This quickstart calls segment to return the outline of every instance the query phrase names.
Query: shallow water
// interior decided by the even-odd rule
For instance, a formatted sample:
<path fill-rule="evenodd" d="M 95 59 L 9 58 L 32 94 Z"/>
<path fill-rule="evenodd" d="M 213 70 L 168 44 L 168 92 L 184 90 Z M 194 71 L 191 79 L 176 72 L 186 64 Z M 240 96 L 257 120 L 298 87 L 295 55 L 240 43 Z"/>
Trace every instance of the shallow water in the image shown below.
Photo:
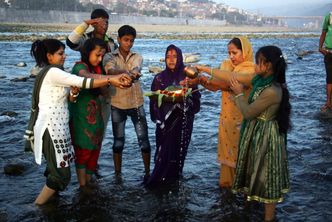
<path fill-rule="evenodd" d="M 126 145 L 123 155 L 123 172 L 121 178 L 114 177 L 111 147 L 112 143 L 112 129 L 108 128 L 99 163 L 101 178 L 97 180 L 99 187 L 90 199 L 80 195 L 74 168 L 72 168 L 72 182 L 64 192 L 51 203 L 41 208 L 37 208 L 32 204 L 45 182 L 43 175 L 45 165 L 39 166 L 35 164 L 31 153 L 23 153 L 23 133 L 26 127 L 30 108 L 33 79 L 23 82 L 11 82 L 13 78 L 29 75 L 29 71 L 34 64 L 33 60 L 29 55 L 31 42 L 0 42 L 0 76 L 7 76 L 1 80 L 0 91 L 0 113 L 13 110 L 19 114 L 15 117 L 0 117 L 0 221 L 157 221 L 260 221 L 263 216 L 263 207 L 254 203 L 245 206 L 241 197 L 235 197 L 227 191 L 218 189 L 219 167 L 216 157 L 218 122 L 220 107 L 220 93 L 203 91 L 201 111 L 196 115 L 193 133 L 184 168 L 183 177 L 178 184 L 168 190 L 150 191 L 142 187 L 143 165 L 132 124 L 127 120 L 126 137 Z M 290 62 L 287 77 L 293 111 L 292 118 L 293 128 L 288 137 L 288 145 L 291 182 L 291 189 L 284 202 L 278 205 L 277 214 L 279 221 L 329 221 L 331 217 L 332 163 L 331 135 L 332 131 L 331 120 L 319 114 L 319 108 L 325 101 L 325 74 L 323 58 L 319 53 L 309 54 L 299 61 L 295 53 L 304 50 L 317 50 L 319 38 L 288 38 L 272 38 L 253 39 L 252 43 L 255 51 L 261 46 L 269 44 L 279 45 Z M 201 53 L 201 63 L 217 67 L 227 55 L 226 47 L 228 40 L 175 40 L 137 39 L 133 50 L 142 54 L 144 59 L 142 83 L 144 91 L 148 91 L 153 78 L 148 72 L 149 65 L 164 66 L 158 60 L 164 57 L 164 52 L 167 46 L 172 43 L 180 47 L 184 53 Z M 4 174 L 3 169 L 5 163 L 22 161 L 29 167 L 21 176 L 9 176 Z M 79 53 L 67 49 L 66 68 L 70 69 L 75 61 L 79 59 Z M 145 99 L 145 108 L 148 119 L 150 141 L 154 149 L 154 126 L 149 118 L 148 99 Z M 15 67 L 21 61 L 28 63 L 26 67 Z"/>

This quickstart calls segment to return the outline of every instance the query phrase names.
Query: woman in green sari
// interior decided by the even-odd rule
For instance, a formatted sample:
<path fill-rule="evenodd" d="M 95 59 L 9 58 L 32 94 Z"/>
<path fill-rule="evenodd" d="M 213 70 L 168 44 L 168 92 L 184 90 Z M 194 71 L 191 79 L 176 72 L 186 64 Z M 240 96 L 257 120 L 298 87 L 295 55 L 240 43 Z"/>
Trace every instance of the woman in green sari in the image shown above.
<path fill-rule="evenodd" d="M 276 203 L 283 201 L 284 195 L 289 189 L 289 176 L 286 145 L 287 132 L 290 127 L 290 113 L 291 107 L 289 101 L 289 93 L 287 88 L 285 79 L 286 63 L 281 51 L 278 47 L 272 46 L 266 46 L 259 49 L 256 54 L 256 75 L 252 81 L 253 88 L 249 95 L 248 102 L 244 99 L 242 86 L 234 77 L 231 81 L 231 88 L 236 95 L 234 98 L 236 103 L 244 117 L 241 130 L 236 175 L 232 190 L 235 192 L 241 191 L 245 193 L 248 201 L 255 200 L 264 203 L 265 207 L 265 221 L 275 221 L 275 211 Z"/>

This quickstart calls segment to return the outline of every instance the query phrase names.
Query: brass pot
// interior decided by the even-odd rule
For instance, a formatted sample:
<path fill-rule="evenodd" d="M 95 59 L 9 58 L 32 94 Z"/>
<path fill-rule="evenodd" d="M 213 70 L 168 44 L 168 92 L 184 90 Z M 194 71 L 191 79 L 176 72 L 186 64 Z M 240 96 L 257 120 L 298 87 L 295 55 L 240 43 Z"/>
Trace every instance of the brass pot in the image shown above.
<path fill-rule="evenodd" d="M 197 77 L 199 73 L 197 69 L 195 67 L 191 66 L 186 66 L 184 69 L 184 71 L 187 77 L 188 77 L 192 79 L 197 78 Z"/>

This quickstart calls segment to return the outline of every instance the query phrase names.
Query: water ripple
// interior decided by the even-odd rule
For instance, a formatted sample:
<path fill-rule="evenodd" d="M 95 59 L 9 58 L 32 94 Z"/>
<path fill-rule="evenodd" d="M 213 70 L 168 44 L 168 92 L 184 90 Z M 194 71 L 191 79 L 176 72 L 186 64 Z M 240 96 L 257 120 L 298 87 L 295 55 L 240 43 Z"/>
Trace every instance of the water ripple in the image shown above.
<path fill-rule="evenodd" d="M 221 93 L 204 90 L 202 94 L 201 111 L 196 115 L 192 138 L 184 168 L 182 179 L 173 187 L 155 192 L 142 187 L 143 165 L 131 121 L 127 121 L 126 130 L 126 145 L 123 155 L 123 167 L 122 178 L 116 177 L 113 172 L 111 128 L 107 129 L 99 163 L 99 173 L 102 177 L 97 180 L 99 187 L 91 197 L 83 197 L 79 191 L 74 166 L 72 170 L 72 181 L 67 190 L 63 192 L 51 203 L 41 208 L 36 208 L 32 203 L 45 182 L 43 177 L 44 165 L 40 167 L 34 164 L 22 175 L 17 177 L 0 174 L 1 192 L 0 206 L 0 221 L 7 221 L 170 221 L 262 221 L 263 207 L 254 203 L 245 206 L 242 196 L 233 196 L 229 191 L 218 189 L 219 169 L 216 152 Z M 291 95 L 293 128 L 288 137 L 288 151 L 291 179 L 291 189 L 284 202 L 278 205 L 277 214 L 279 221 L 328 221 L 332 215 L 330 210 L 332 183 L 331 116 L 320 114 L 319 109 L 325 101 L 325 73 L 322 55 L 315 52 L 299 60 L 295 52 L 306 50 L 317 50 L 318 38 L 276 38 L 274 39 L 253 39 L 252 43 L 255 51 L 261 46 L 269 44 L 277 44 L 292 63 L 288 65 L 287 80 Z M 5 76 L 0 87 L 0 113 L 11 110 L 19 114 L 15 118 L 0 116 L 0 165 L 2 170 L 6 163 L 20 159 L 33 162 L 32 154 L 23 154 L 23 133 L 29 117 L 33 79 L 23 82 L 10 82 L 14 78 L 27 76 L 34 63 L 29 54 L 30 42 L 0 42 L 0 49 L 6 53 L 6 59 L 0 60 L 0 74 Z M 142 86 L 144 91 L 149 91 L 153 77 L 146 68 L 151 65 L 164 66 L 158 60 L 164 57 L 164 49 L 171 43 L 179 45 L 184 53 L 193 52 L 201 54 L 201 63 L 216 67 L 228 56 L 226 48 L 228 41 L 224 39 L 208 40 L 160 40 L 136 39 L 134 49 L 144 56 Z M 79 56 L 79 54 L 66 48 L 67 60 L 64 67 L 70 69 Z M 148 117 L 149 133 L 151 144 L 155 145 L 154 125 Z M 27 67 L 15 67 L 18 62 L 27 62 Z M 148 101 L 146 98 L 145 103 L 146 113 L 149 118 Z M 212 55 L 216 58 L 211 60 Z"/>

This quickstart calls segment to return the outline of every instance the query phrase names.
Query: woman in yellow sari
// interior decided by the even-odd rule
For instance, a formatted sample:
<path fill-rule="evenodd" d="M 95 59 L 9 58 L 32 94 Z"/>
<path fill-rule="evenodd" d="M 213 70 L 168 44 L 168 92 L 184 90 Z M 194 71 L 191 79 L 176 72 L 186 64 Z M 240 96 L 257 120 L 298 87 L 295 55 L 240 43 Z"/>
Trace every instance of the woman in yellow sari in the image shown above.
<path fill-rule="evenodd" d="M 235 170 L 238 153 L 238 147 L 242 116 L 235 104 L 234 99 L 234 95 L 229 87 L 229 82 L 232 76 L 235 76 L 239 82 L 246 86 L 246 89 L 244 93 L 247 98 L 251 87 L 251 80 L 254 76 L 255 72 L 255 67 L 252 47 L 249 41 L 246 37 L 235 37 L 228 44 L 228 49 L 229 59 L 222 62 L 220 69 L 210 68 L 211 67 L 197 65 L 196 67 L 199 72 L 204 72 L 210 75 L 209 79 L 203 75 L 197 78 L 199 83 L 204 87 L 212 91 L 222 90 L 221 107 L 219 127 L 218 146 L 218 159 L 221 164 L 219 184 L 220 186 L 229 188 L 232 186 L 235 175 Z"/>

